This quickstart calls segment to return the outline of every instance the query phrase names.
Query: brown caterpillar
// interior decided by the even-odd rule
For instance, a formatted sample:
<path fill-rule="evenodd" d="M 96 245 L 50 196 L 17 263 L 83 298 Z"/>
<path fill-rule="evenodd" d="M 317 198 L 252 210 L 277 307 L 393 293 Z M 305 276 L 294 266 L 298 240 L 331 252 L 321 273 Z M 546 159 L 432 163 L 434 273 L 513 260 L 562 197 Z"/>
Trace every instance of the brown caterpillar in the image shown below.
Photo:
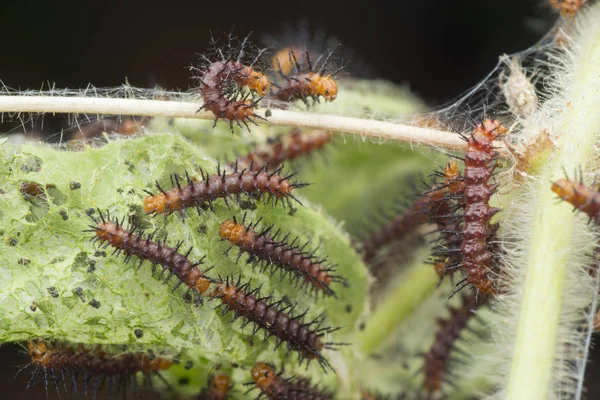
<path fill-rule="evenodd" d="M 231 380 L 229 375 L 221 373 L 217 373 L 210 377 L 209 381 L 208 388 L 204 389 L 197 400 L 226 400 L 228 396 L 231 386 L 230 382 Z"/>
<path fill-rule="evenodd" d="M 113 384 L 117 383 L 116 391 L 123 390 L 124 395 L 129 384 L 133 385 L 137 394 L 138 386 L 136 377 L 137 373 L 143 373 L 145 383 L 149 385 L 152 375 L 162 379 L 160 372 L 171 367 L 173 361 L 159 357 L 153 357 L 140 353 L 111 355 L 99 348 L 93 349 L 87 349 L 82 345 L 53 344 L 38 340 L 27 341 L 28 354 L 31 358 L 31 362 L 28 366 L 33 365 L 35 369 L 26 388 L 32 387 L 39 378 L 43 377 L 47 393 L 49 376 L 54 382 L 55 388 L 59 393 L 58 384 L 61 379 L 66 393 L 67 391 L 66 375 L 70 374 L 74 391 L 78 390 L 75 386 L 79 376 L 82 376 L 84 385 L 84 393 L 87 397 L 87 388 L 89 381 L 93 382 L 94 398 L 103 383 L 108 380 L 109 395 L 113 395 Z"/>
<path fill-rule="evenodd" d="M 260 100 L 248 100 L 248 96 L 241 96 L 238 90 L 245 87 L 261 96 L 267 93 L 270 85 L 267 77 L 256 70 L 255 66 L 266 49 L 260 50 L 255 58 L 247 66 L 243 61 L 248 45 L 248 36 L 244 39 L 237 49 L 233 44 L 234 37 L 229 36 L 228 45 L 225 52 L 220 49 L 215 50 L 215 54 L 219 56 L 220 60 L 214 61 L 205 56 L 206 66 L 198 69 L 199 73 L 198 80 L 200 84 L 199 90 L 204 103 L 198 111 L 205 109 L 212 112 L 215 116 L 214 127 L 219 119 L 224 119 L 230 121 L 230 127 L 233 133 L 233 124 L 235 121 L 239 127 L 242 122 L 250 131 L 247 121 L 256 124 L 255 118 L 265 119 L 254 113 L 254 109 Z"/>
<path fill-rule="evenodd" d="M 294 350 L 298 352 L 301 365 L 304 359 L 307 363 L 316 358 L 323 369 L 333 371 L 332 367 L 322 354 L 323 349 L 334 349 L 336 345 L 341 345 L 341 343 L 323 342 L 324 335 L 335 331 L 339 328 L 320 327 L 323 318 L 317 318 L 310 322 L 304 322 L 305 313 L 295 316 L 290 315 L 294 307 L 281 307 L 281 301 L 271 303 L 271 296 L 261 297 L 257 289 L 250 290 L 250 283 L 240 285 L 240 277 L 235 284 L 227 278 L 215 284 L 215 289 L 208 295 L 212 298 L 219 299 L 225 308 L 223 314 L 233 310 L 235 319 L 242 317 L 245 321 L 243 326 L 253 321 L 255 327 L 252 333 L 253 336 L 260 327 L 265 331 L 265 336 L 274 336 L 277 340 L 276 348 L 286 341 L 288 351 Z"/>
<path fill-rule="evenodd" d="M 462 243 L 462 219 L 456 216 L 453 212 L 463 207 L 462 198 L 462 194 L 464 191 L 464 182 L 461 177 L 460 171 L 456 160 L 452 160 L 445 168 L 443 172 L 436 172 L 435 175 L 440 176 L 444 178 L 444 184 L 440 185 L 432 190 L 429 195 L 433 197 L 438 204 L 431 212 L 430 218 L 438 227 L 437 231 L 440 233 L 434 253 L 433 265 L 441 280 L 446 275 L 453 275 L 462 265 L 462 253 L 460 250 Z M 453 199 L 458 204 L 452 204 Z"/>
<path fill-rule="evenodd" d="M 440 390 L 448 372 L 448 366 L 450 358 L 450 354 L 460 336 L 461 332 L 466 328 L 470 318 L 474 315 L 475 301 L 475 297 L 463 297 L 463 303 L 461 307 L 454 309 L 449 307 L 450 317 L 446 319 L 439 318 L 437 322 L 438 326 L 434 342 L 429 351 L 424 357 L 425 358 L 424 373 L 425 377 L 424 384 L 425 391 L 430 395 Z"/>
<path fill-rule="evenodd" d="M 478 292 L 486 294 L 497 292 L 494 286 L 493 267 L 494 255 L 488 243 L 489 238 L 498 228 L 490 224 L 491 218 L 502 209 L 489 206 L 490 197 L 497 191 L 497 185 L 489 183 L 496 167 L 495 160 L 498 154 L 494 151 L 493 142 L 498 136 L 506 133 L 507 129 L 496 120 L 487 119 L 477 125 L 471 137 L 467 138 L 468 147 L 464 159 L 464 170 L 463 174 L 464 188 L 462 199 L 464 205 L 461 250 L 463 256 L 462 267 L 467 274 L 466 283 L 474 286 Z"/>
<path fill-rule="evenodd" d="M 454 160 L 445 167 L 444 172 L 436 175 L 440 176 L 445 180 L 437 185 L 416 200 L 414 204 L 402 213 L 398 215 L 363 240 L 362 245 L 363 259 L 368 263 L 375 255 L 379 249 L 393 241 L 401 240 L 413 232 L 421 225 L 429 221 L 436 222 L 432 216 L 438 216 L 446 212 L 442 212 L 441 201 L 447 196 L 461 191 L 462 183 L 457 163 Z"/>
<path fill-rule="evenodd" d="M 272 237 L 267 235 L 273 228 L 273 224 L 258 233 L 255 229 L 259 222 L 245 226 L 245 217 L 241 225 L 235 219 L 222 221 L 219 230 L 219 235 L 231 244 L 226 253 L 235 245 L 240 251 L 239 257 L 244 251 L 251 255 L 250 261 L 255 265 L 264 261 L 263 268 L 271 266 L 271 274 L 277 267 L 290 273 L 295 277 L 302 280 L 313 289 L 321 292 L 325 295 L 335 296 L 335 292 L 330 288 L 330 284 L 335 282 L 347 285 L 346 280 L 339 276 L 331 274 L 335 268 L 324 266 L 325 260 L 320 260 L 311 252 L 303 251 L 308 242 L 303 246 L 295 245 L 297 239 L 288 244 L 286 240 L 278 240 L 279 229 Z"/>
<path fill-rule="evenodd" d="M 259 147 L 242 157 L 237 158 L 238 165 L 245 168 L 252 166 L 255 171 L 261 168 L 270 169 L 276 168 L 287 160 L 293 160 L 299 157 L 307 155 L 322 148 L 332 140 L 332 136 L 331 132 L 322 130 L 317 130 L 305 132 L 299 129 L 293 129 L 287 136 L 280 138 L 274 140 L 266 146 Z"/>
<path fill-rule="evenodd" d="M 343 66 L 328 74 L 327 71 L 328 63 L 334 51 L 332 51 L 325 57 L 320 67 L 317 71 L 318 64 L 322 57 L 319 57 L 314 64 L 311 62 L 308 50 L 304 52 L 307 69 L 300 65 L 297 58 L 296 53 L 291 49 L 288 54 L 292 67 L 292 71 L 289 75 L 282 72 L 286 69 L 280 65 L 276 65 L 276 70 L 283 79 L 279 84 L 273 84 L 274 89 L 271 95 L 273 99 L 285 102 L 289 102 L 297 100 L 301 100 L 308 106 L 308 99 L 311 98 L 314 103 L 319 102 L 319 97 L 323 97 L 325 101 L 330 102 L 336 99 L 338 91 L 337 83 L 333 77 L 343 69 Z M 274 60 L 279 63 L 279 57 Z"/>
<path fill-rule="evenodd" d="M 569 17 L 571 18 L 575 16 L 582 7 L 587 0 L 549 0 L 551 7 L 558 11 L 565 17 Z"/>
<path fill-rule="evenodd" d="M 261 393 L 258 398 L 264 396 L 269 399 L 276 400 L 286 399 L 287 400 L 326 400 L 334 398 L 332 394 L 324 392 L 317 388 L 312 387 L 308 379 L 295 377 L 287 378 L 283 378 L 281 373 L 276 373 L 271 365 L 263 362 L 258 362 L 253 367 L 251 373 L 256 386 L 260 389 Z"/>
<path fill-rule="evenodd" d="M 497 292 L 495 275 L 496 271 L 494 260 L 500 246 L 493 242 L 499 225 L 490 223 L 491 218 L 501 210 L 489 205 L 490 198 L 497 191 L 497 185 L 489 182 L 496 168 L 495 160 L 497 155 L 492 144 L 496 138 L 507 131 L 498 121 L 487 119 L 476 126 L 471 136 L 464 138 L 467 143 L 467 149 L 464 159 L 464 171 L 462 177 L 457 177 L 447 193 L 439 201 L 447 203 L 448 212 L 443 215 L 434 216 L 441 233 L 440 244 L 434 253 L 436 269 L 441 276 L 452 273 L 461 268 L 467 276 L 459 283 L 456 292 L 468 285 L 473 286 L 477 292 L 486 295 Z"/>
<path fill-rule="evenodd" d="M 98 210 L 101 221 L 95 221 L 96 225 L 90 225 L 90 231 L 95 233 L 95 240 L 115 248 L 115 254 L 123 251 L 126 255 L 126 262 L 134 256 L 140 260 L 138 270 L 146 259 L 152 263 L 152 276 L 156 271 L 156 265 L 164 266 L 160 276 L 161 280 L 166 269 L 170 272 L 163 282 L 168 282 L 174 274 L 179 280 L 176 288 L 183 283 L 188 287 L 188 292 L 192 291 L 201 294 L 205 293 L 211 284 L 210 280 L 198 266 L 202 264 L 203 260 L 194 263 L 187 258 L 192 251 L 192 247 L 184 254 L 177 252 L 184 242 L 180 241 L 174 249 L 165 245 L 166 237 L 163 243 L 152 241 L 154 234 L 149 234 L 145 239 L 141 230 L 139 234 L 134 233 L 140 229 L 134 225 L 128 230 L 122 226 L 123 222 L 117 220 L 111 221 L 107 212 L 107 218 Z"/>
<path fill-rule="evenodd" d="M 239 170 L 236 163 L 233 172 L 227 174 L 225 170 L 221 173 L 220 166 L 217 166 L 217 173 L 213 175 L 206 174 L 201 170 L 202 181 L 193 180 L 186 171 L 187 186 L 181 186 L 179 175 L 174 174 L 170 176 L 174 187 L 168 191 L 163 190 L 157 181 L 156 184 L 160 192 L 155 194 L 148 191 L 143 203 L 144 212 L 151 214 L 162 214 L 166 216 L 178 210 L 182 216 L 183 209 L 194 207 L 201 213 L 200 207 L 207 203 L 212 207 L 212 202 L 217 199 L 222 198 L 226 200 L 233 195 L 237 198 L 241 195 L 246 195 L 253 198 L 268 195 L 270 199 L 278 200 L 291 198 L 301 204 L 292 194 L 294 189 L 304 187 L 308 184 L 294 182 L 290 180 L 294 175 L 281 176 L 282 167 L 272 172 L 267 172 L 264 167 L 254 172 L 253 166 Z"/>
<path fill-rule="evenodd" d="M 558 195 L 562 199 L 572 204 L 574 208 L 588 215 L 590 219 L 596 223 L 600 223 L 600 192 L 588 187 L 581 182 L 570 180 L 566 178 L 555 181 L 552 186 L 552 191 Z"/>

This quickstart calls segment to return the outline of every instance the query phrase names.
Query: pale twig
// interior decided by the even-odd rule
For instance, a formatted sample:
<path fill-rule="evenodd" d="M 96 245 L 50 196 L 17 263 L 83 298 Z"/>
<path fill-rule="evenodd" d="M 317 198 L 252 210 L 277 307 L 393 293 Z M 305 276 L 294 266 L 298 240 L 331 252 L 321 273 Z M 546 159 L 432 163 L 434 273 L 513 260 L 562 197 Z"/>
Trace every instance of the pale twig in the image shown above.
<path fill-rule="evenodd" d="M 213 119 L 215 115 L 206 111 L 198 112 L 199 104 L 192 102 L 182 102 L 159 100 L 151 100 L 87 97 L 27 96 L 0 96 L 0 112 L 15 113 L 29 112 L 34 113 L 54 113 L 151 116 L 200 119 Z M 449 150 L 465 150 L 466 144 L 457 133 L 369 119 L 281 110 L 271 110 L 271 114 L 264 123 L 273 125 L 294 126 L 305 128 L 323 129 L 363 136 L 437 147 Z M 496 143 L 499 153 L 503 156 L 507 156 L 507 150 L 503 143 Z M 264 113 L 258 113 L 264 117 Z"/>

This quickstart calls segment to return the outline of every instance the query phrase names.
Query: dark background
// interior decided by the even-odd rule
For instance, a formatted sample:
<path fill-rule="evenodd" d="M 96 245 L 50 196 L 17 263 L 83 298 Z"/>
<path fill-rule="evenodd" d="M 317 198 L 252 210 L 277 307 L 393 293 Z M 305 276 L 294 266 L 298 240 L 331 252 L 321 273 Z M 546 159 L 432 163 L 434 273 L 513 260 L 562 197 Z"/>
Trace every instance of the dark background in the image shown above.
<path fill-rule="evenodd" d="M 350 5 L 345 1 L 218 1 L 93 1 L 3 1 L 0 5 L 0 78 L 5 85 L 17 89 L 39 89 L 43 83 L 55 83 L 57 87 L 81 88 L 91 83 L 98 87 L 118 86 L 127 79 L 133 86 L 144 87 L 159 85 L 166 89 L 188 89 L 191 83 L 187 69 L 208 46 L 211 31 L 219 38 L 235 26 L 234 33 L 242 37 L 252 30 L 255 40 L 267 33 L 277 38 L 283 22 L 308 21 L 313 30 L 322 29 L 329 35 L 335 36 L 356 55 L 356 66 L 369 65 L 377 77 L 410 84 L 411 88 L 432 106 L 449 101 L 478 82 L 497 63 L 498 55 L 522 50 L 534 44 L 550 27 L 555 17 L 543 6 L 544 1 L 505 0 L 451 0 L 364 2 Z M 3 398 L 19 398 L 23 393 L 23 376 L 14 381 L 15 366 L 23 364 L 14 351 L 6 346 L 0 349 L 0 388 Z M 43 388 L 28 392 L 24 399 L 45 399 Z M 593 363 L 588 373 L 592 378 L 599 373 Z M 45 129 L 57 129 L 56 125 L 48 124 Z M 591 392 L 589 398 L 599 398 Z"/>

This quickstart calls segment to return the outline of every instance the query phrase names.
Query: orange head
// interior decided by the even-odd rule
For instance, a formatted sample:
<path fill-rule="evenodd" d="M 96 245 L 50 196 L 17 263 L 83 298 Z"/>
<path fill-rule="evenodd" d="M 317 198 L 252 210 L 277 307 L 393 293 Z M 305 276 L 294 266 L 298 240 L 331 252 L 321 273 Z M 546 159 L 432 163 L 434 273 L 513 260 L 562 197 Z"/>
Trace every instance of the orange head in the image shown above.
<path fill-rule="evenodd" d="M 460 177 L 460 173 L 459 166 L 457 160 L 451 160 L 446 166 L 444 169 L 444 178 L 448 181 L 456 180 Z"/>
<path fill-rule="evenodd" d="M 150 213 L 154 212 L 159 213 L 163 213 L 166 208 L 168 203 L 167 196 L 163 193 L 159 193 L 151 196 L 146 196 L 143 201 L 143 207 L 145 213 Z"/>
<path fill-rule="evenodd" d="M 287 47 L 289 48 L 284 48 L 275 53 L 271 58 L 271 62 L 276 72 L 280 72 L 285 75 L 289 75 L 293 73 L 296 66 L 294 60 L 300 60 L 305 51 L 299 48 L 291 47 Z"/>
<path fill-rule="evenodd" d="M 28 341 L 27 343 L 30 357 L 32 358 L 32 363 L 37 364 L 43 366 L 47 366 L 49 362 L 50 354 L 45 343 L 40 341 L 36 342 L 37 341 Z"/>
<path fill-rule="evenodd" d="M 119 228 L 115 223 L 108 221 L 105 222 L 100 222 L 97 226 L 95 233 L 95 235 L 103 241 L 108 241 L 112 243 L 116 243 L 117 244 L 121 242 L 121 235 L 119 235 Z"/>
<path fill-rule="evenodd" d="M 234 244 L 240 242 L 246 231 L 246 228 L 242 225 L 237 223 L 232 220 L 224 220 L 221 224 L 219 228 L 219 235 L 223 238 Z"/>
<path fill-rule="evenodd" d="M 256 92 L 259 96 L 263 96 L 267 94 L 270 86 L 270 84 L 267 76 L 266 76 L 261 73 L 251 69 L 249 76 L 245 79 L 245 83 L 248 88 Z"/>
<path fill-rule="evenodd" d="M 563 179 L 556 180 L 552 185 L 552 191 L 557 194 L 560 198 L 564 200 L 568 200 L 574 198 L 577 194 L 574 182 L 568 179 Z"/>
<path fill-rule="evenodd" d="M 229 389 L 230 382 L 230 378 L 228 375 L 224 374 L 215 374 L 212 378 L 211 385 L 212 383 L 213 388 L 219 392 L 220 393 L 226 393 Z"/>
<path fill-rule="evenodd" d="M 251 371 L 252 377 L 256 384 L 260 388 L 267 388 L 271 386 L 275 378 L 275 374 L 271 366 L 267 364 L 262 362 L 257 362 L 254 366 Z"/>
<path fill-rule="evenodd" d="M 223 283 L 219 283 L 214 286 L 214 290 L 209 294 L 210 297 L 217 298 L 221 298 L 223 302 L 227 302 L 234 298 L 237 292 L 237 288 L 233 285 L 228 285 Z"/>
<path fill-rule="evenodd" d="M 318 74 L 314 73 L 310 73 L 308 77 L 311 93 L 315 95 L 324 97 L 326 101 L 330 102 L 336 99 L 338 91 L 337 82 L 330 76 L 322 76 Z"/>
<path fill-rule="evenodd" d="M 477 125 L 472 135 L 474 140 L 481 143 L 490 143 L 496 139 L 499 136 L 509 131 L 497 120 L 486 119 L 482 123 Z"/>

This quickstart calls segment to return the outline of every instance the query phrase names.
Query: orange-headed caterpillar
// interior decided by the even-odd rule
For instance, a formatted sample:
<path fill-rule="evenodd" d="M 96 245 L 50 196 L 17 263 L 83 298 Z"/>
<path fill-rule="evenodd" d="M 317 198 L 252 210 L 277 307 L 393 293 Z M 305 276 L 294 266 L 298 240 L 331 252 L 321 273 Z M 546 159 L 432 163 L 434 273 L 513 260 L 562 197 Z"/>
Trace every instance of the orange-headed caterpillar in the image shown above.
<path fill-rule="evenodd" d="M 187 185 L 181 186 L 179 175 L 174 174 L 170 176 L 174 188 L 168 191 L 163 190 L 160 185 L 156 182 L 159 193 L 145 192 L 149 195 L 144 198 L 143 204 L 144 212 L 151 214 L 162 214 L 166 216 L 177 210 L 182 215 L 184 208 L 195 207 L 201 213 L 200 207 L 208 203 L 212 207 L 212 202 L 217 199 L 222 198 L 227 202 L 228 198 L 234 196 L 239 199 L 240 195 L 246 195 L 251 198 L 255 198 L 259 196 L 268 196 L 276 201 L 290 198 L 300 203 L 292 194 L 294 189 L 303 187 L 308 185 L 290 181 L 294 174 L 282 176 L 282 167 L 272 172 L 267 172 L 264 167 L 254 171 L 252 166 L 239 170 L 236 163 L 233 172 L 228 173 L 224 169 L 221 174 L 220 166 L 217 166 L 217 173 L 212 175 L 201 171 L 202 181 L 193 180 L 186 171 Z"/>
<path fill-rule="evenodd" d="M 588 215 L 590 219 L 596 223 L 600 223 L 600 192 L 584 185 L 583 182 L 574 181 L 567 178 L 563 178 L 554 182 L 552 186 L 552 191 L 562 199 L 568 202 L 574 206 L 574 208 Z"/>
<path fill-rule="evenodd" d="M 245 225 L 245 216 L 241 224 L 235 220 L 225 220 L 220 224 L 219 235 L 231 244 L 226 253 L 235 246 L 239 249 L 238 261 L 244 251 L 250 255 L 250 260 L 255 265 L 261 263 L 264 269 L 270 266 L 272 275 L 277 268 L 290 274 L 297 279 L 301 279 L 315 291 L 328 295 L 335 296 L 335 292 L 330 287 L 331 283 L 335 282 L 347 285 L 346 280 L 339 276 L 332 274 L 334 267 L 325 265 L 326 260 L 317 258 L 313 252 L 304 251 L 309 242 L 307 242 L 302 246 L 296 244 L 298 238 L 288 243 L 289 233 L 281 240 L 277 238 L 282 231 L 278 230 L 272 237 L 268 235 L 274 226 L 270 225 L 259 232 L 255 230 L 261 220 Z"/>
<path fill-rule="evenodd" d="M 242 167 L 250 167 L 251 164 L 255 170 L 259 169 L 263 167 L 270 169 L 276 168 L 286 161 L 290 161 L 302 156 L 304 156 L 322 148 L 332 140 L 332 136 L 331 132 L 323 130 L 305 131 L 298 129 L 294 129 L 288 135 L 274 139 L 264 146 L 260 146 L 253 150 L 245 156 L 236 158 L 238 165 Z"/>
<path fill-rule="evenodd" d="M 220 119 L 228 120 L 233 133 L 233 123 L 236 122 L 240 126 L 240 121 L 249 130 L 248 121 L 256 124 L 255 119 L 261 117 L 253 111 L 260 100 L 249 100 L 247 95 L 242 95 L 239 89 L 246 88 L 260 96 L 266 95 L 270 85 L 267 77 L 255 69 L 266 49 L 259 50 L 255 58 L 246 65 L 245 56 L 249 46 L 247 35 L 238 47 L 233 44 L 234 38 L 229 36 L 228 47 L 224 50 L 217 48 L 214 52 L 219 60 L 212 60 L 203 55 L 205 63 L 202 67 L 198 68 L 199 74 L 197 78 L 200 85 L 199 90 L 204 102 L 198 111 L 205 109 L 212 112 L 215 116 L 214 125 Z M 213 40 L 213 44 L 217 43 Z"/>
<path fill-rule="evenodd" d="M 178 252 L 184 241 L 179 241 L 174 249 L 165 245 L 166 239 L 161 243 L 153 240 L 154 233 L 148 235 L 144 238 L 143 233 L 135 224 L 129 230 L 123 227 L 124 220 L 120 222 L 116 219 L 111 221 L 110 217 L 107 212 L 106 218 L 98 209 L 100 220 L 94 220 L 97 225 L 90 225 L 90 231 L 94 233 L 94 239 L 107 246 L 111 246 L 115 248 L 114 254 L 123 251 L 126 255 L 125 262 L 129 261 L 134 256 L 139 259 L 138 270 L 144 261 L 148 259 L 152 264 L 152 276 L 156 271 L 156 266 L 160 265 L 164 268 L 160 275 L 161 280 L 166 270 L 170 270 L 164 282 L 168 282 L 174 274 L 179 280 L 177 287 L 184 283 L 191 292 L 202 294 L 207 291 L 211 283 L 210 279 L 205 276 L 205 272 L 197 267 L 204 261 L 192 262 L 188 257 L 192 250 L 191 247 L 184 255 Z"/>
<path fill-rule="evenodd" d="M 162 379 L 160 372 L 169 369 L 174 362 L 168 359 L 139 353 L 112 355 L 98 348 L 90 349 L 80 345 L 55 343 L 38 340 L 32 340 L 27 342 L 28 353 L 31 359 L 30 365 L 35 368 L 27 387 L 33 386 L 38 379 L 43 378 L 47 392 L 49 376 L 53 381 L 58 393 L 58 381 L 62 379 L 65 393 L 67 389 L 66 374 L 70 374 L 74 391 L 77 390 L 76 385 L 78 377 L 82 375 L 84 386 L 84 393 L 87 397 L 87 386 L 91 381 L 93 385 L 94 398 L 103 383 L 108 380 L 110 396 L 112 393 L 113 384 L 117 383 L 116 390 L 123 390 L 124 396 L 128 385 L 132 385 L 138 391 L 138 386 L 136 377 L 137 373 L 143 373 L 145 383 L 150 384 L 152 375 Z"/>
<path fill-rule="evenodd" d="M 198 399 L 199 400 L 227 400 L 229 392 L 231 388 L 231 379 L 229 375 L 222 373 L 216 373 L 209 378 L 208 387 L 203 390 Z"/>
<path fill-rule="evenodd" d="M 264 394 L 268 400 L 279 400 L 283 399 L 290 400 L 325 400 L 332 399 L 332 395 L 312 386 L 309 380 L 305 378 L 289 377 L 291 378 L 284 378 L 281 373 L 277 373 L 271 365 L 263 362 L 258 362 L 253 367 L 251 373 L 254 383 L 261 393 L 257 398 L 261 398 Z"/>
<path fill-rule="evenodd" d="M 424 355 L 425 363 L 423 368 L 425 377 L 424 384 L 425 391 L 430 394 L 440 391 L 442 385 L 447 378 L 450 358 L 450 354 L 460 336 L 462 331 L 466 328 L 469 321 L 474 314 L 474 310 L 476 302 L 474 297 L 463 297 L 463 304 L 458 308 L 449 308 L 450 314 L 448 319 L 441 318 L 437 320 L 438 328 L 436 333 L 434 342 L 429 351 Z"/>
<path fill-rule="evenodd" d="M 250 289 L 250 283 L 241 284 L 241 278 L 238 278 L 236 283 L 227 278 L 218 280 L 214 285 L 215 289 L 209 293 L 210 298 L 219 299 L 224 308 L 223 315 L 230 311 L 234 312 L 234 319 L 242 317 L 244 321 L 243 327 L 253 321 L 254 325 L 253 335 L 260 329 L 264 329 L 265 337 L 274 336 L 277 341 L 276 348 L 285 342 L 289 351 L 293 350 L 298 352 L 301 364 L 305 359 L 308 363 L 316 358 L 323 369 L 334 370 L 322 353 L 323 349 L 332 349 L 343 343 L 323 342 L 324 335 L 335 331 L 339 328 L 324 327 L 320 326 L 323 321 L 322 316 L 310 322 L 304 322 L 305 313 L 295 316 L 291 315 L 295 306 L 282 306 L 281 301 L 271 302 L 271 296 L 261 297 L 258 289 Z"/>
<path fill-rule="evenodd" d="M 557 11 L 558 11 L 565 17 L 574 17 L 577 13 L 582 7 L 587 0 L 549 0 L 550 6 Z"/>
<path fill-rule="evenodd" d="M 318 102 L 320 97 L 324 97 L 325 101 L 330 102 L 336 99 L 338 91 L 337 83 L 333 77 L 345 67 L 343 66 L 330 73 L 327 73 L 328 64 L 333 53 L 331 50 L 325 57 L 321 56 L 312 64 L 308 50 L 305 51 L 304 55 L 305 67 L 304 62 L 300 63 L 295 52 L 291 49 L 288 54 L 293 71 L 289 74 L 284 74 L 281 65 L 276 65 L 275 68 L 282 80 L 277 84 L 273 84 L 272 98 L 279 101 L 288 102 L 299 100 L 303 101 L 308 106 L 309 97 L 314 102 Z M 319 68 L 319 61 L 323 60 Z"/>
<path fill-rule="evenodd" d="M 443 214 L 441 204 L 443 199 L 448 196 L 452 196 L 461 191 L 462 186 L 462 182 L 457 162 L 451 161 L 444 169 L 443 173 L 436 173 L 435 175 L 443 177 L 443 181 L 436 185 L 415 201 L 413 205 L 400 214 L 397 215 L 391 220 L 363 240 L 362 245 L 363 258 L 368 264 L 375 255 L 377 250 L 393 241 L 401 240 L 413 232 L 421 225 L 429 221 L 436 222 L 433 217 Z"/>
<path fill-rule="evenodd" d="M 443 172 L 438 171 L 433 174 L 444 179 L 443 183 L 435 187 L 431 191 L 427 193 L 437 204 L 435 208 L 430 211 L 429 219 L 437 224 L 437 231 L 440 235 L 435 246 L 433 263 L 436 273 L 442 278 L 447 275 L 453 275 L 462 265 L 462 254 L 460 250 L 462 243 L 462 238 L 461 234 L 462 226 L 462 219 L 453 214 L 456 209 L 462 208 L 462 194 L 464 190 L 464 182 L 461 176 L 457 161 L 453 160 L 444 168 Z M 459 204 L 453 204 L 452 200 L 456 200 Z"/>
<path fill-rule="evenodd" d="M 462 180 L 463 190 L 459 196 L 458 207 L 463 209 L 462 215 L 455 216 L 463 220 L 460 234 L 462 238 L 460 250 L 462 257 L 461 267 L 466 274 L 466 278 L 459 283 L 458 291 L 467 285 L 472 285 L 478 293 L 489 294 L 497 292 L 494 282 L 494 252 L 495 246 L 491 246 L 489 242 L 496 232 L 497 226 L 490 223 L 491 218 L 501 210 L 490 206 L 489 202 L 491 197 L 497 190 L 497 184 L 490 184 L 496 166 L 495 161 L 497 154 L 494 148 L 494 139 L 508 131 L 498 120 L 486 119 L 481 123 L 477 125 L 470 137 L 466 137 L 467 149 L 464 158 L 464 168 Z M 449 249 L 452 253 L 456 249 Z"/>
<path fill-rule="evenodd" d="M 286 75 L 292 74 L 295 68 L 295 65 L 292 61 L 292 54 L 294 59 L 297 59 L 302 57 L 306 50 L 303 48 L 297 47 L 291 46 L 293 47 L 286 47 L 279 50 L 271 56 L 271 63 L 276 73 L 280 73 Z"/>

